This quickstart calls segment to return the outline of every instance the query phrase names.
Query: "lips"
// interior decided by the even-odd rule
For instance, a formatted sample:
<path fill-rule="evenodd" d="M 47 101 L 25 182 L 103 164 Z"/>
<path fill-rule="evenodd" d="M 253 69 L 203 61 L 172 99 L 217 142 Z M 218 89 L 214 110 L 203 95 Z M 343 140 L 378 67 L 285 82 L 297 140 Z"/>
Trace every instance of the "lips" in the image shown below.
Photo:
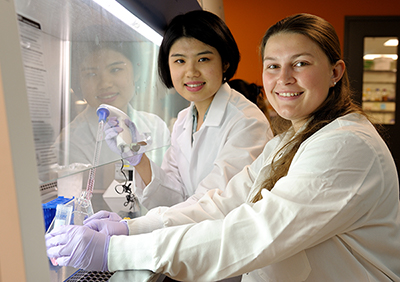
<path fill-rule="evenodd" d="M 103 102 L 111 102 L 115 100 L 119 94 L 118 92 L 114 93 L 107 93 L 96 96 L 94 97 L 97 99 Z"/>
<path fill-rule="evenodd" d="M 298 96 L 304 93 L 302 92 L 276 92 L 277 95 L 281 97 L 293 97 Z"/>
<path fill-rule="evenodd" d="M 193 92 L 201 90 L 205 84 L 205 82 L 189 82 L 191 83 L 186 83 L 184 84 L 187 90 Z"/>

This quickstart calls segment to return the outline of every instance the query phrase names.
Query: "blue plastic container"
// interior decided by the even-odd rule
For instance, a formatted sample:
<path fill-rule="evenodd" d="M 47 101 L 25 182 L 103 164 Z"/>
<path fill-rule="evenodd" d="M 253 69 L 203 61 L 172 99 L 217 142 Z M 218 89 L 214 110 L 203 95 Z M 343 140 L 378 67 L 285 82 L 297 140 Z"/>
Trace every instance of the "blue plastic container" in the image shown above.
<path fill-rule="evenodd" d="M 58 204 L 65 204 L 74 199 L 74 197 L 72 198 L 64 198 L 63 196 L 59 196 L 59 197 L 49 202 L 42 204 L 44 218 L 45 226 L 45 230 L 48 230 L 49 227 L 54 218 L 56 213 L 56 209 Z"/>

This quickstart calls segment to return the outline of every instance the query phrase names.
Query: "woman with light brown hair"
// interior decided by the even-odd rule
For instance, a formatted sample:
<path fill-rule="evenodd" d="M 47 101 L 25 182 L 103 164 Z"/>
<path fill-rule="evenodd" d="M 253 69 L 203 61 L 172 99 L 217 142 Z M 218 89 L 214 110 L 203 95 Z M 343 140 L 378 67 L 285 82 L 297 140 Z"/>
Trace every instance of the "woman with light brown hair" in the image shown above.
<path fill-rule="evenodd" d="M 87 253 L 78 250 L 76 242 L 58 244 L 74 233 L 87 249 L 105 246 L 105 257 L 102 261 L 109 270 L 146 269 L 165 274 L 179 281 L 211 281 L 243 274 L 242 281 L 400 281 L 400 220 L 398 175 L 390 152 L 374 127 L 351 99 L 345 64 L 341 58 L 339 40 L 332 26 L 325 20 L 309 14 L 297 14 L 278 22 L 268 30 L 262 42 L 263 74 L 264 89 L 269 101 L 281 118 L 290 121 L 290 127 L 268 142 L 262 154 L 251 165 L 246 167 L 229 182 L 225 191 L 211 190 L 194 205 L 182 209 L 152 210 L 144 217 L 127 221 L 130 236 L 111 236 L 84 227 L 62 228 L 47 237 L 48 254 L 67 266 L 77 262 L 76 258 Z M 89 238 L 101 239 L 106 243 L 90 244 Z M 110 226 L 126 223 L 109 221 L 105 225 Z"/>

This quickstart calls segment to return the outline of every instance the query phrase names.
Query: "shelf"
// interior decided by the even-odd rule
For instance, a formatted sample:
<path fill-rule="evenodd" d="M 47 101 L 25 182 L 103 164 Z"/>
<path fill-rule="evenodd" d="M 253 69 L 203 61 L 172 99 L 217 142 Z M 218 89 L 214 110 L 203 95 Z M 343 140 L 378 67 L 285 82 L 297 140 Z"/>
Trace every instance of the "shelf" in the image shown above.
<path fill-rule="evenodd" d="M 397 73 L 397 70 L 396 69 L 390 70 L 372 70 L 364 69 L 364 72 L 377 73 Z"/>
<path fill-rule="evenodd" d="M 396 82 L 392 82 L 378 81 L 364 81 L 363 84 L 396 84 Z"/>
<path fill-rule="evenodd" d="M 363 110 L 366 111 L 376 112 L 389 113 L 394 113 L 396 108 L 396 102 L 388 102 L 370 101 L 364 101 L 362 105 Z"/>

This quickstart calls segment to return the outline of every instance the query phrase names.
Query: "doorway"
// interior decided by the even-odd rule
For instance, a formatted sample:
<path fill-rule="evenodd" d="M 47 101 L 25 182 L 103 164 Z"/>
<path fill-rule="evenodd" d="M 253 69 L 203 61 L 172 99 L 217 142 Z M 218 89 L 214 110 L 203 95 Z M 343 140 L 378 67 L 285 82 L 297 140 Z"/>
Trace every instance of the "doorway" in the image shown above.
<path fill-rule="evenodd" d="M 400 99 L 400 94 L 399 63 L 398 56 L 399 50 L 398 42 L 400 38 L 400 16 L 345 16 L 344 58 L 346 62 L 349 77 L 351 85 L 354 91 L 354 98 L 373 119 L 374 122 L 381 125 L 383 130 L 383 136 L 395 160 L 398 172 L 400 172 L 400 104 L 396 104 Z"/>

